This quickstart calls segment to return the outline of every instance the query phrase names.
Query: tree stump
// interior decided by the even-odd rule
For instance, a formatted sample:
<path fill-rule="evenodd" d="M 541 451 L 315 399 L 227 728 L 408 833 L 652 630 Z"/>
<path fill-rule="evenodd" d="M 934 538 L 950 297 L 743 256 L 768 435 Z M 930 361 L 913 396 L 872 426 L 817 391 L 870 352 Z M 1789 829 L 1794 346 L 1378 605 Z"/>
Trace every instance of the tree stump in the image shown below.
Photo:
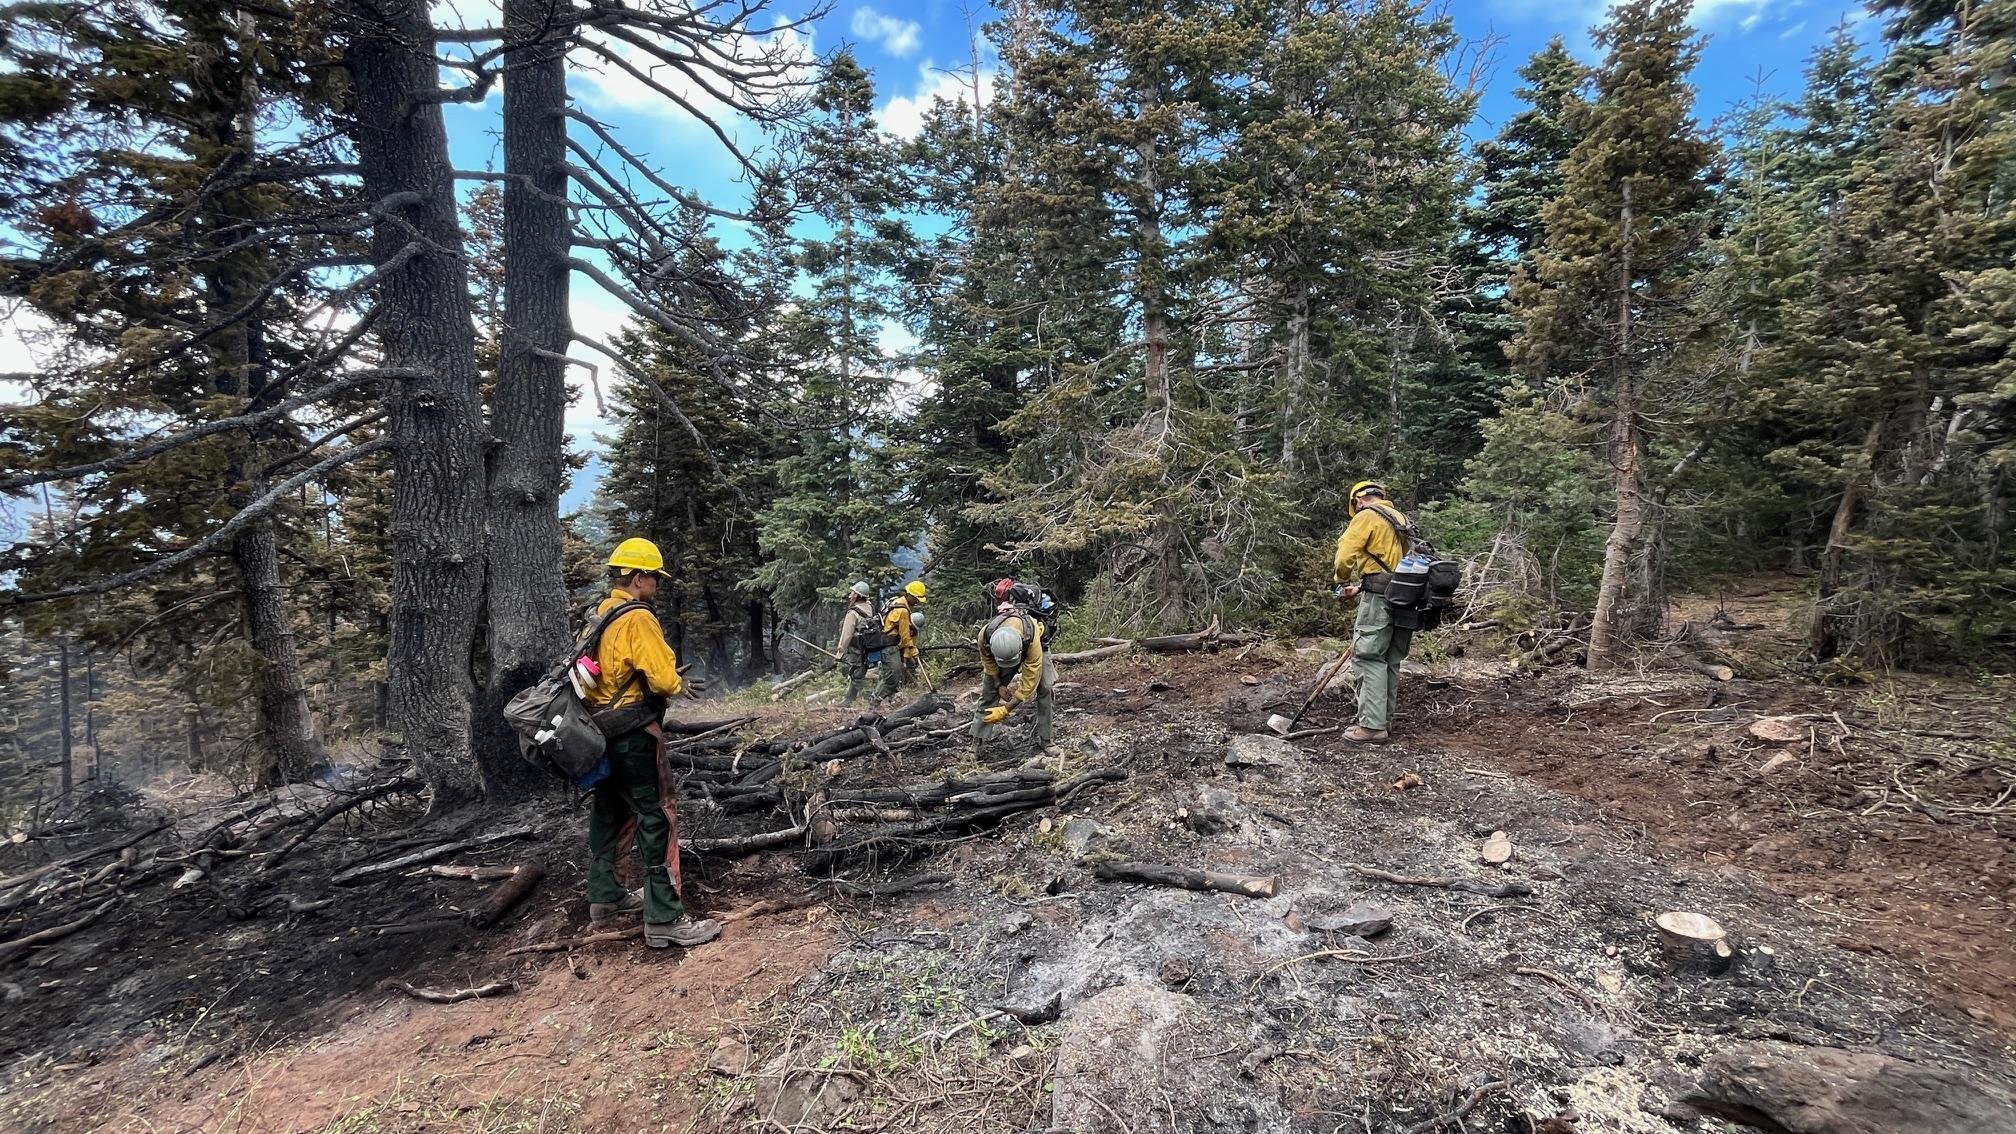
<path fill-rule="evenodd" d="M 1715 920 L 1704 915 L 1689 912 L 1669 911 L 1658 916 L 1655 920 L 1661 939 L 1664 957 L 1668 967 L 1677 972 L 1700 971 L 1719 973 L 1727 970 L 1733 959 L 1733 951 L 1727 939 L 1727 931 Z"/>

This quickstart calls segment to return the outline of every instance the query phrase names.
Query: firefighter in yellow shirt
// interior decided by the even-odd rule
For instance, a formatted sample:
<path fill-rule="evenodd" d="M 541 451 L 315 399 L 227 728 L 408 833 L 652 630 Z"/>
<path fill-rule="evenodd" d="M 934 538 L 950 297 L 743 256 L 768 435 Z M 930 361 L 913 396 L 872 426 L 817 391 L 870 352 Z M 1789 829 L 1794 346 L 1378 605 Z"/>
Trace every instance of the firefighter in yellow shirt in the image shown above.
<path fill-rule="evenodd" d="M 877 706 L 895 694 L 921 666 L 921 654 L 917 646 L 915 620 L 916 613 L 928 600 L 928 587 L 920 580 L 907 583 L 903 592 L 891 601 L 883 616 L 882 628 L 886 636 L 895 638 L 897 644 L 881 649 L 882 678 L 870 703 Z"/>
<path fill-rule="evenodd" d="M 1406 517 L 1388 502 L 1385 487 L 1369 479 L 1352 486 L 1348 508 L 1352 520 L 1337 542 L 1333 576 L 1343 598 L 1358 597 L 1359 603 L 1352 642 L 1353 666 L 1357 674 L 1358 722 L 1343 733 L 1346 739 L 1359 744 L 1386 744 L 1395 710 L 1402 666 L 1411 648 L 1412 631 L 1394 627 L 1384 592 L 1387 579 L 1407 553 L 1397 529 L 1407 523 Z"/>
<path fill-rule="evenodd" d="M 612 592 L 597 605 L 596 616 L 616 615 L 605 626 L 595 657 L 601 673 L 584 699 L 608 741 L 608 774 L 593 786 L 589 828 L 591 859 L 587 876 L 591 923 L 601 924 L 641 910 L 648 947 L 695 946 L 719 937 L 719 923 L 688 916 L 681 902 L 676 784 L 667 767 L 660 723 L 667 702 L 684 688 L 675 656 L 651 607 L 665 574 L 662 554 L 650 540 L 634 538 L 623 541 L 608 560 Z M 632 844 L 645 863 L 646 882 L 640 891 L 626 891 L 617 879 L 616 861 Z"/>
<path fill-rule="evenodd" d="M 978 643 L 984 676 L 972 729 L 977 754 L 1004 719 L 1025 705 L 1035 703 L 1034 734 L 1039 748 L 1047 751 L 1052 742 L 1056 666 L 1044 649 L 1045 627 L 1028 611 L 1006 606 L 979 632 Z"/>

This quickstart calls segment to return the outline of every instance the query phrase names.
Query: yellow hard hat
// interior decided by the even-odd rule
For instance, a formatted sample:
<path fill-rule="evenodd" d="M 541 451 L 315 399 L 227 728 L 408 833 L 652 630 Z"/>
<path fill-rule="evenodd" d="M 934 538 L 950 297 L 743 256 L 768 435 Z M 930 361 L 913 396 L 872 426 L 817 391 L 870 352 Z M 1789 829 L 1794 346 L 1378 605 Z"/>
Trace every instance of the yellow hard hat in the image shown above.
<path fill-rule="evenodd" d="M 1357 509 L 1356 501 L 1359 496 L 1368 490 L 1376 490 L 1382 495 L 1386 495 L 1386 490 L 1382 483 L 1371 480 L 1363 480 L 1353 485 L 1350 490 L 1347 505 L 1347 513 L 1355 516 Z"/>
<path fill-rule="evenodd" d="M 663 555 L 658 547 L 648 539 L 633 537 L 620 542 L 608 561 L 609 567 L 637 571 L 646 571 L 665 576 Z"/>
<path fill-rule="evenodd" d="M 907 594 L 921 602 L 928 602 L 928 588 L 920 579 L 907 584 L 904 589 Z"/>

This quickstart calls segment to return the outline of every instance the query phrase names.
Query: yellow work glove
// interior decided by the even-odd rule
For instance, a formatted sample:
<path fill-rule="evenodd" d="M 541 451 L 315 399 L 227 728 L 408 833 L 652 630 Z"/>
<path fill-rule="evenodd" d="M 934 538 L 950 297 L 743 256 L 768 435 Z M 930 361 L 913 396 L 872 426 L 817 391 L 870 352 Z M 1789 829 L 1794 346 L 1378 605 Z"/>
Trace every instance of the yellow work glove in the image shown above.
<path fill-rule="evenodd" d="M 983 723 L 990 726 L 998 724 L 1007 718 L 1011 709 L 1005 705 L 997 705 L 984 711 L 981 718 Z"/>

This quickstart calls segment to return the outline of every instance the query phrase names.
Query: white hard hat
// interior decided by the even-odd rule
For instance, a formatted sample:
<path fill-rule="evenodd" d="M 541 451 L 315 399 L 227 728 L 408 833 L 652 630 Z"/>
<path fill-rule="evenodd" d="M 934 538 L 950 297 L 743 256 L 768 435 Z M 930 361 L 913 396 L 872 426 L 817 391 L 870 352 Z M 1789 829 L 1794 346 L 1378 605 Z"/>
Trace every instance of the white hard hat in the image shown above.
<path fill-rule="evenodd" d="M 872 597 L 872 589 L 869 583 L 865 581 L 859 581 L 852 585 L 851 590 L 852 595 L 864 598 Z"/>
<path fill-rule="evenodd" d="M 1005 622 L 989 636 L 989 650 L 998 665 L 1007 666 L 1019 664 L 1022 658 L 1024 647 L 1023 635 L 1019 627 L 1009 622 Z"/>

